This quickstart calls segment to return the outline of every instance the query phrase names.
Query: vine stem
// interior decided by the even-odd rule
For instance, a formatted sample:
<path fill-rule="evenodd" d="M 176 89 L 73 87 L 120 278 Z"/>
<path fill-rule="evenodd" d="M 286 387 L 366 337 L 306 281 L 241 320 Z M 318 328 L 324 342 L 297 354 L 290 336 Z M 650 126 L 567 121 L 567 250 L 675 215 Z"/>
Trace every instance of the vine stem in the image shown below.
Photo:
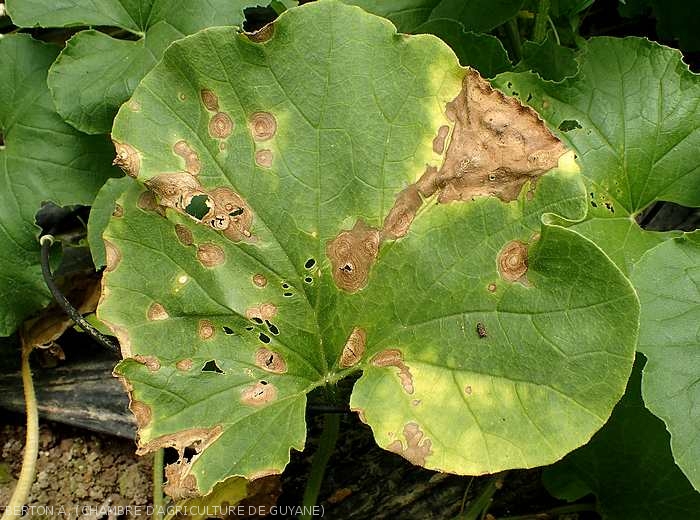
<path fill-rule="evenodd" d="M 505 24 L 505 29 L 511 42 L 512 47 L 514 56 L 516 61 L 520 61 L 522 57 L 522 48 L 521 43 L 518 23 L 515 17 L 508 20 Z"/>
<path fill-rule="evenodd" d="M 549 18 L 550 0 L 539 0 L 535 21 L 533 35 L 533 40 L 538 43 L 544 40 L 546 35 L 546 30 Z"/>
<path fill-rule="evenodd" d="M 576 512 L 593 511 L 598 511 L 594 503 L 580 503 L 578 504 L 566 505 L 550 509 L 546 511 L 538 513 L 523 515 L 503 517 L 499 520 L 540 520 L 548 518 L 555 518 L 559 515 Z"/>
<path fill-rule="evenodd" d="M 3 513 L 2 520 L 21 517 L 23 507 L 26 503 L 35 477 L 39 443 L 38 409 L 29 360 L 31 349 L 23 346 L 22 351 L 21 372 L 23 384 L 27 419 L 26 439 L 22 465 L 19 479 L 11 498 Z"/>
<path fill-rule="evenodd" d="M 454 520 L 479 520 L 485 515 L 492 502 L 493 496 L 498 490 L 502 488 L 504 479 L 508 472 L 506 471 L 493 477 L 488 483 L 473 503 L 469 505 L 468 509 L 454 518 Z M 471 481 L 469 485 L 471 486 Z"/>
<path fill-rule="evenodd" d="M 326 467 L 337 441 L 340 428 L 340 420 L 341 416 L 338 414 L 326 413 L 323 418 L 323 428 L 320 439 L 318 448 L 313 458 L 310 475 L 304 492 L 302 504 L 304 512 L 299 518 L 301 520 L 312 520 L 311 509 L 317 502 Z"/>
<path fill-rule="evenodd" d="M 153 470 L 153 496 L 154 516 L 155 520 L 162 520 L 164 515 L 163 514 L 164 498 L 163 493 L 163 481 L 164 459 L 164 449 L 160 448 L 154 453 Z"/>

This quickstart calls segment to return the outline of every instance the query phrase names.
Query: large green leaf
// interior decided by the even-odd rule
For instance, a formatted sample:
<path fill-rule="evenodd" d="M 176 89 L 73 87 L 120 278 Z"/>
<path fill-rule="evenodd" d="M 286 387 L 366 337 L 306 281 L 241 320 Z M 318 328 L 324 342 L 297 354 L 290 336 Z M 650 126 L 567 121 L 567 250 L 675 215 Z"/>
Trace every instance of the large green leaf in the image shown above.
<path fill-rule="evenodd" d="M 205 492 L 228 475 L 254 476 L 283 470 L 292 448 L 304 446 L 306 393 L 362 369 L 351 403 L 373 429 L 379 444 L 423 466 L 467 475 L 549 463 L 585 442 L 606 420 L 623 391 L 632 363 L 638 316 L 637 298 L 625 277 L 594 244 L 575 232 L 550 223 L 550 211 L 570 219 L 584 218 L 587 200 L 577 167 L 533 112 L 495 91 L 474 72 L 460 67 L 450 49 L 434 36 L 398 36 L 389 22 L 338 2 L 324 0 L 285 12 L 263 38 L 252 39 L 230 28 L 209 29 L 173 44 L 119 112 L 113 131 L 120 164 L 148 188 L 129 189 L 105 232 L 108 265 L 99 316 L 118 334 L 125 359 L 116 370 L 131 388 L 132 407 L 140 423 L 139 450 L 196 443 L 198 455 L 171 468 L 171 492 Z"/>
<path fill-rule="evenodd" d="M 516 92 L 521 99 L 537 110 L 560 137 L 578 152 L 587 184 L 591 205 L 587 220 L 574 227 L 599 244 L 626 273 L 646 250 L 667 238 L 668 234 L 645 232 L 635 223 L 634 216 L 656 200 L 665 200 L 691 206 L 700 206 L 700 164 L 697 160 L 697 151 L 700 146 L 700 120 L 697 116 L 700 102 L 700 82 L 682 61 L 679 52 L 640 38 L 593 38 L 580 57 L 580 73 L 558 84 L 544 81 L 532 73 L 504 73 L 495 81 L 508 92 Z"/>
<path fill-rule="evenodd" d="M 632 273 L 632 280 L 639 293 L 641 305 L 641 323 L 638 349 L 647 356 L 648 362 L 644 370 L 643 387 L 644 400 L 648 408 L 665 421 L 671 434 L 671 446 L 676 461 L 696 488 L 700 490 L 700 232 L 695 232 L 663 243 L 648 251 L 634 267 Z"/>
<path fill-rule="evenodd" d="M 80 31 L 70 39 L 49 72 L 48 82 L 58 111 L 64 119 L 79 130 L 92 134 L 109 132 L 118 107 L 127 100 L 140 80 L 159 60 L 164 50 L 172 41 L 211 25 L 237 25 L 243 22 L 243 8 L 251 4 L 250 0 L 134 0 L 127 2 L 116 0 L 103 0 L 97 4 L 91 0 L 62 0 L 58 2 L 52 0 L 8 1 L 8 11 L 16 25 L 23 27 L 59 27 L 89 25 L 114 26 L 137 36 L 137 40 L 121 40 L 94 30 Z"/>
<path fill-rule="evenodd" d="M 643 362 L 641 355 L 637 362 L 624 397 L 616 406 L 610 419 L 588 444 L 568 455 L 561 461 L 546 469 L 543 474 L 544 484 L 553 495 L 568 500 L 576 500 L 590 493 L 596 494 L 599 511 L 604 520 L 655 520 L 663 518 L 695 518 L 700 508 L 700 495 L 695 491 L 674 462 L 668 446 L 669 436 L 662 421 L 646 410 L 640 394 L 640 384 Z"/>
<path fill-rule="evenodd" d="M 3 296 L 0 305 L 0 335 L 10 335 L 23 319 L 46 304 L 50 297 L 42 278 L 39 263 L 38 227 L 35 223 L 35 215 L 44 201 L 52 201 L 59 205 L 89 204 L 108 175 L 116 173 L 110 168 L 111 147 L 103 137 L 86 137 L 65 124 L 55 111 L 46 84 L 47 69 L 60 50 L 56 47 L 36 41 L 26 35 L 14 35 L 0 38 L 0 244 L 0 292 Z"/>
<path fill-rule="evenodd" d="M 484 33 L 503 23 L 516 15 L 524 0 L 392 0 L 388 1 L 376 0 L 344 0 L 346 3 L 359 6 L 371 13 L 385 17 L 392 21 L 400 32 L 415 34 L 433 34 L 439 37 L 449 45 L 458 57 L 462 65 L 474 67 L 485 77 L 491 77 L 511 69 L 511 64 L 503 46 L 498 38 Z"/>

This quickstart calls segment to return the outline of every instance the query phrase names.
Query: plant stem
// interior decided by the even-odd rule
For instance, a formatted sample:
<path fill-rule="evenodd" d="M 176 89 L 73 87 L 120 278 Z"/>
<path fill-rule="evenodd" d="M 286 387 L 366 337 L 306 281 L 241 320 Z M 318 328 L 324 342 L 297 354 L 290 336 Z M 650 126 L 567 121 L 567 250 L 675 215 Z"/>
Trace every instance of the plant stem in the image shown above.
<path fill-rule="evenodd" d="M 300 520 L 310 520 L 312 517 L 310 509 L 316 505 L 327 464 L 334 449 L 338 436 L 340 428 L 340 415 L 336 414 L 324 414 L 324 421 L 318 449 L 314 455 L 310 475 L 304 493 L 303 500 L 304 514 L 300 515 Z"/>
<path fill-rule="evenodd" d="M 22 517 L 22 508 L 26 504 L 36 472 L 36 463 L 38 454 L 39 438 L 38 409 L 29 360 L 31 349 L 22 346 L 22 355 L 21 372 L 23 382 L 27 421 L 26 440 L 20 477 L 10 500 L 3 513 L 2 520 Z"/>
<path fill-rule="evenodd" d="M 555 518 L 559 515 L 570 513 L 588 511 L 597 511 L 596 505 L 593 503 L 578 503 L 580 504 L 575 504 L 557 507 L 543 512 L 531 514 L 505 517 L 501 517 L 500 520 L 540 520 L 548 518 Z"/>
<path fill-rule="evenodd" d="M 546 29 L 549 17 L 550 0 L 539 0 L 538 3 L 537 13 L 535 19 L 533 35 L 533 40 L 538 43 L 544 40 L 546 35 Z"/>
<path fill-rule="evenodd" d="M 163 484 L 164 450 L 165 449 L 161 448 L 154 453 L 153 470 L 153 498 L 154 516 L 155 520 L 163 520 L 163 508 L 164 504 L 163 495 Z"/>
<path fill-rule="evenodd" d="M 511 43 L 514 55 L 515 61 L 520 61 L 522 55 L 522 51 L 519 30 L 518 24 L 516 18 L 512 18 L 505 23 L 505 27 Z"/>
<path fill-rule="evenodd" d="M 503 472 L 492 478 L 472 504 L 470 504 L 468 509 L 457 516 L 454 520 L 477 520 L 485 514 L 492 502 L 492 498 L 496 491 L 502 488 L 504 478 L 507 474 L 507 472 Z"/>

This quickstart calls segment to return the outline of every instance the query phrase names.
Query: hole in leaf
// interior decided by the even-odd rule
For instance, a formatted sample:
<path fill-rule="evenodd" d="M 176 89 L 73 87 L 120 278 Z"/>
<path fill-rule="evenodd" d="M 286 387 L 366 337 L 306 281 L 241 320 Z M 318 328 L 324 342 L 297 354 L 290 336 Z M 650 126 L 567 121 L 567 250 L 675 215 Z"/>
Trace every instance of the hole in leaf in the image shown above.
<path fill-rule="evenodd" d="M 526 102 L 530 102 L 531 101 L 533 96 L 532 96 L 531 92 L 529 95 L 528 93 L 528 96 L 526 100 Z"/>
<path fill-rule="evenodd" d="M 4 138 L 4 134 L 0 131 L 0 149 L 4 148 L 5 144 Z"/>
<path fill-rule="evenodd" d="M 263 322 L 263 320 L 261 318 L 257 317 L 253 317 L 252 320 L 253 321 L 258 324 L 262 324 Z"/>
<path fill-rule="evenodd" d="M 223 326 L 223 330 L 225 334 L 230 335 L 236 334 L 232 331 L 234 330 L 226 326 Z"/>
<path fill-rule="evenodd" d="M 194 448 L 190 447 L 185 447 L 183 451 L 183 462 L 188 463 L 192 460 L 192 459 L 197 453 L 197 452 Z"/>
<path fill-rule="evenodd" d="M 259 335 L 259 339 L 264 343 L 270 343 L 271 340 L 270 337 L 263 333 L 260 333 Z"/>
<path fill-rule="evenodd" d="M 304 265 L 306 269 L 310 269 L 314 267 L 315 263 L 315 259 L 311 258 L 309 258 L 305 263 Z"/>
<path fill-rule="evenodd" d="M 340 268 L 340 270 L 345 272 L 350 273 L 353 271 L 353 268 L 351 264 L 346 264 Z"/>
<path fill-rule="evenodd" d="M 288 283 L 284 282 L 286 283 L 282 283 L 282 288 L 284 289 L 288 289 L 290 287 Z"/>
<path fill-rule="evenodd" d="M 240 207 L 238 207 L 233 211 L 229 213 L 229 216 L 234 217 L 241 215 L 244 211 L 244 208 Z"/>
<path fill-rule="evenodd" d="M 260 384 L 265 385 L 269 384 L 268 383 L 268 382 L 264 380 L 260 380 Z"/>
<path fill-rule="evenodd" d="M 254 327 L 250 326 L 248 326 L 244 328 L 248 331 L 250 331 L 254 330 Z"/>
<path fill-rule="evenodd" d="M 223 372 L 218 366 L 215 360 L 210 360 L 206 362 L 201 371 L 204 372 L 213 372 L 217 373 L 222 374 Z"/>
<path fill-rule="evenodd" d="M 286 292 L 284 293 L 283 294 L 284 297 L 289 297 L 293 296 L 293 293 L 289 292 Z"/>
<path fill-rule="evenodd" d="M 582 127 L 578 121 L 574 120 L 563 120 L 558 127 L 558 129 L 564 132 L 568 132 L 575 129 L 578 129 L 583 128 Z"/>
<path fill-rule="evenodd" d="M 267 320 L 265 320 L 265 322 L 269 330 L 273 335 L 277 335 L 279 334 L 279 330 L 275 325 L 271 323 Z"/>
<path fill-rule="evenodd" d="M 304 281 L 309 284 L 312 283 L 313 279 L 310 277 L 306 277 L 305 276 Z"/>
<path fill-rule="evenodd" d="M 208 195 L 195 195 L 185 209 L 186 213 L 196 219 L 201 221 L 204 217 L 209 211 L 210 207 L 208 203 L 209 199 Z"/>
<path fill-rule="evenodd" d="M 243 23 L 243 27 L 246 32 L 254 32 L 265 26 L 266 24 L 275 20 L 277 16 L 277 12 L 271 6 L 256 6 L 254 7 L 248 7 L 243 10 L 244 11 L 245 19 Z"/>

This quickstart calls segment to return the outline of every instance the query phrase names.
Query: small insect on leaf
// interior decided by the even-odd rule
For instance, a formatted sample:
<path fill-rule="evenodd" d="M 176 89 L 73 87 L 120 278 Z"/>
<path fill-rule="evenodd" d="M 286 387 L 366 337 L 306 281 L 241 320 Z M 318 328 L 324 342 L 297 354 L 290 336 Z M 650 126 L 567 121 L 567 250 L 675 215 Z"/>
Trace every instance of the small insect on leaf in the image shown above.
<path fill-rule="evenodd" d="M 485 327 L 482 322 L 478 322 L 476 326 L 476 330 L 480 338 L 484 338 L 487 337 L 487 332 Z"/>

